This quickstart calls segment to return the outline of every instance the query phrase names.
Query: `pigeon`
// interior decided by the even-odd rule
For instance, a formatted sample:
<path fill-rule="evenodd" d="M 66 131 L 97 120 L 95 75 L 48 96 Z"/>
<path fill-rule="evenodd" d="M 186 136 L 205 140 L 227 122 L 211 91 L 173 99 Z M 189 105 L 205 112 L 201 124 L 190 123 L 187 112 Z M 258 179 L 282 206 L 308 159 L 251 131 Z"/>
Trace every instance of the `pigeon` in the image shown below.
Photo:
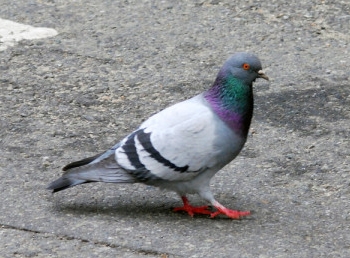
<path fill-rule="evenodd" d="M 48 185 L 47 189 L 57 192 L 81 184 L 95 182 L 118 183 L 141 183 L 176 192 L 181 198 L 184 206 L 174 208 L 173 210 L 186 212 L 192 217 L 196 214 L 205 214 L 213 218 L 221 214 L 232 219 L 240 219 L 245 216 L 250 215 L 250 211 L 231 210 L 225 207 L 214 198 L 210 188 L 210 180 L 216 173 L 235 158 L 240 152 L 246 141 L 253 113 L 253 93 L 252 84 L 257 78 L 270 79 L 263 73 L 260 60 L 255 54 L 240 52 L 231 56 L 224 64 L 220 70 L 211 88 L 198 95 L 169 107 L 152 116 L 144 122 L 134 131 L 108 150 L 100 154 L 71 163 L 64 167 L 62 176 Z M 187 194 L 197 194 L 212 206 L 192 206 L 187 198 Z"/>

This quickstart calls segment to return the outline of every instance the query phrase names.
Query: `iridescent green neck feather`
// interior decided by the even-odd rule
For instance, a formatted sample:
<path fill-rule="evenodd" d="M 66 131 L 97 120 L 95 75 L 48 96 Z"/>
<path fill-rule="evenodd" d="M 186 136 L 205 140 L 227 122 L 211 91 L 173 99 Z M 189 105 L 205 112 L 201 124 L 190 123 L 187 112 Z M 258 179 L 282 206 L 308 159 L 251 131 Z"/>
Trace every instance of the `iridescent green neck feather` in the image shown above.
<path fill-rule="evenodd" d="M 205 94 L 205 99 L 209 102 L 216 114 L 236 132 L 242 136 L 246 136 L 248 132 L 253 112 L 253 99 L 252 84 L 248 85 L 243 81 L 234 77 L 233 75 L 226 71 L 220 71 L 214 84 Z"/>

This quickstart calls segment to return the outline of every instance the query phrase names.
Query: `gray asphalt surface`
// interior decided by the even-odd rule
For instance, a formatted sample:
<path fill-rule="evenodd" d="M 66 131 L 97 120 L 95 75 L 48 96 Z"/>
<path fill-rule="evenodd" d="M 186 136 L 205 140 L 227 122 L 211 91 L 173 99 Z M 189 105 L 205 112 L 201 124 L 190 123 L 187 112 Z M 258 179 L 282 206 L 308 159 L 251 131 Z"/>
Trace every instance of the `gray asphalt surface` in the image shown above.
<path fill-rule="evenodd" d="M 350 1 L 310 1 L 282 0 L 233 2 L 216 0 L 207 1 L 12 1 L 0 0 L 0 17 L 33 26 L 55 28 L 59 33 L 56 37 L 22 42 L 0 53 L 0 177 L 1 208 L 0 213 L 0 257 L 256 257 L 350 257 L 350 169 L 349 165 L 350 85 L 349 77 Z M 248 142 L 240 156 L 216 175 L 211 185 L 218 199 L 228 207 L 254 211 L 249 218 L 237 221 L 224 218 L 210 219 L 205 216 L 190 217 L 185 214 L 171 212 L 171 207 L 182 204 L 176 194 L 141 185 L 90 184 L 76 187 L 53 195 L 44 188 L 61 174 L 61 168 L 69 162 L 98 153 L 108 148 L 134 129 L 146 118 L 165 107 L 190 97 L 208 88 L 227 57 L 237 51 L 251 51 L 259 56 L 270 82 L 260 80 L 255 83 L 255 114 Z M 196 204 L 203 204 L 196 195 L 190 198 Z"/>

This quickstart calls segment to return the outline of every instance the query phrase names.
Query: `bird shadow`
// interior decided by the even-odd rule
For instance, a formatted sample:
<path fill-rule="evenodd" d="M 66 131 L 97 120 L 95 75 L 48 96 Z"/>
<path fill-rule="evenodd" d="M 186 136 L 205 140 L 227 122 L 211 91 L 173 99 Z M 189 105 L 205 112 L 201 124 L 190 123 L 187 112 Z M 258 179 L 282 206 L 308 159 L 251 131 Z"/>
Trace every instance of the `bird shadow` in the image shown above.
<path fill-rule="evenodd" d="M 76 200 L 67 202 L 60 200 L 56 200 L 53 205 L 52 210 L 53 213 L 59 213 L 67 215 L 96 217 L 94 216 L 111 217 L 119 217 L 138 218 L 142 217 L 147 219 L 152 218 L 161 221 L 176 220 L 180 219 L 192 221 L 194 219 L 202 220 L 205 219 L 211 219 L 209 215 L 201 214 L 197 214 L 193 217 L 189 216 L 187 213 L 182 211 L 178 212 L 173 211 L 174 207 L 182 205 L 178 202 L 172 203 L 168 201 L 164 204 L 157 202 L 142 200 L 142 204 L 130 201 L 126 198 L 123 198 L 123 202 L 119 202 L 115 200 L 97 200 L 91 201 L 85 200 Z M 221 215 L 214 218 L 216 220 L 232 220 L 229 218 Z M 215 211 L 215 208 L 209 206 L 209 210 Z M 252 217 L 247 217 L 247 219 L 252 219 Z M 254 214 L 253 210 L 250 214 Z"/>
<path fill-rule="evenodd" d="M 120 203 L 116 204 L 97 204 L 78 202 L 72 203 L 65 203 L 55 204 L 54 208 L 55 212 L 74 214 L 81 215 L 106 215 L 108 216 L 137 214 L 141 213 L 145 215 L 153 215 L 157 214 L 159 215 L 164 214 L 162 215 L 168 214 L 171 209 L 170 207 L 166 208 L 161 208 L 157 205 L 148 203 L 142 205 L 142 206 L 131 204 Z"/>

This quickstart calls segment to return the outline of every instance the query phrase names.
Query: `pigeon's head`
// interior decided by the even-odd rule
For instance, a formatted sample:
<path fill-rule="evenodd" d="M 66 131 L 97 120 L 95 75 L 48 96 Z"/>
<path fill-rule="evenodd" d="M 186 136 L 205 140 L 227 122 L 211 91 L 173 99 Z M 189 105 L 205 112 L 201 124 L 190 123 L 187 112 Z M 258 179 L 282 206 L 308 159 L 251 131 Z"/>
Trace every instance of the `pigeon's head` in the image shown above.
<path fill-rule="evenodd" d="M 262 78 L 266 80 L 270 79 L 262 72 L 262 68 L 261 63 L 258 57 L 253 54 L 244 52 L 240 52 L 231 56 L 225 63 L 223 69 L 225 76 L 232 76 L 240 80 L 249 85 L 250 85 L 258 78 Z"/>

